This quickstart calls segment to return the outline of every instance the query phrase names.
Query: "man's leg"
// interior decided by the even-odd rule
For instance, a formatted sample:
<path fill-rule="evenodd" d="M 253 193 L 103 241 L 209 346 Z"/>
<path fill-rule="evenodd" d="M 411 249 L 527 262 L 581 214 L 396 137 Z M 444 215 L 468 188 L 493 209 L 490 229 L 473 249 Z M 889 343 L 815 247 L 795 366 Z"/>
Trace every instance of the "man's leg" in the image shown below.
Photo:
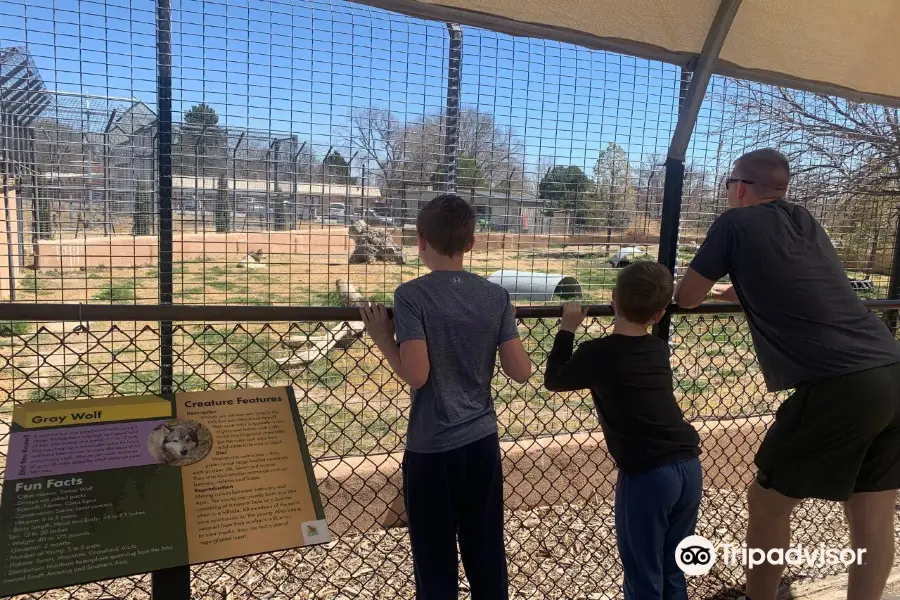
<path fill-rule="evenodd" d="M 861 565 L 858 561 L 849 567 L 848 600 L 880 600 L 893 565 L 894 551 L 894 530 L 893 523 L 898 490 L 876 492 L 854 493 L 844 505 L 846 515 L 850 530 L 851 546 L 859 551 L 865 549 Z"/>
<path fill-rule="evenodd" d="M 851 495 L 844 505 L 845 512 L 850 530 L 851 545 L 855 548 L 866 550 L 860 565 L 854 564 L 849 569 L 848 599 L 853 600 L 880 600 L 888 576 L 893 564 L 894 550 L 894 520 L 898 489 L 900 485 L 900 389 L 884 389 L 883 396 L 894 398 L 894 417 L 890 424 L 876 436 L 868 448 Z M 891 370 L 900 383 L 900 367 Z"/>
<path fill-rule="evenodd" d="M 451 485 L 447 462 L 447 453 L 425 454 L 406 452 L 403 462 L 404 499 L 408 520 L 416 587 L 416 600 L 458 600 L 458 560 L 456 544 L 456 522 L 451 494 Z"/>
<path fill-rule="evenodd" d="M 494 434 L 460 449 L 465 451 L 465 474 L 462 485 L 456 491 L 456 503 L 459 508 L 459 544 L 463 564 L 471 589 L 472 600 L 506 600 L 508 596 L 508 576 L 504 537 L 503 476 L 498 436 Z"/>
<path fill-rule="evenodd" d="M 764 488 L 755 480 L 748 489 L 748 510 L 749 516 L 747 532 L 747 545 L 749 549 L 760 549 L 766 552 L 775 548 L 786 549 L 790 543 L 790 521 L 792 510 L 800 503 L 799 499 L 787 497 L 772 489 Z M 785 565 L 773 565 L 765 562 L 746 571 L 746 596 L 751 600 L 772 600 L 776 598 L 778 588 Z"/>
<path fill-rule="evenodd" d="M 785 548 L 790 542 L 790 514 L 801 499 L 812 498 L 845 502 L 856 492 L 870 492 L 899 487 L 900 477 L 895 470 L 900 444 L 886 434 L 897 411 L 897 400 L 900 396 L 900 364 L 835 377 L 798 388 L 792 397 L 782 404 L 756 455 L 755 463 L 759 469 L 759 475 L 748 491 L 749 516 L 747 546 L 752 549 Z M 773 600 L 784 567 L 764 564 L 748 569 L 746 594 L 751 600 Z"/>

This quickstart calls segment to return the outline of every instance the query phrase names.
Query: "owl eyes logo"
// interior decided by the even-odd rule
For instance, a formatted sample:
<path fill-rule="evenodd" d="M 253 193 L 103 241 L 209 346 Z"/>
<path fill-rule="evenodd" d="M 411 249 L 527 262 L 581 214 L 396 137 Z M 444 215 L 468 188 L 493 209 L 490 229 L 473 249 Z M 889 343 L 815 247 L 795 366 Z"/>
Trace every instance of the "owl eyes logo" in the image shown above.
<path fill-rule="evenodd" d="M 676 563 L 681 570 L 688 576 L 706 575 L 712 568 L 716 558 L 715 548 L 709 540 L 701 536 L 694 535 L 686 538 L 681 541 L 676 548 L 675 553 Z"/>

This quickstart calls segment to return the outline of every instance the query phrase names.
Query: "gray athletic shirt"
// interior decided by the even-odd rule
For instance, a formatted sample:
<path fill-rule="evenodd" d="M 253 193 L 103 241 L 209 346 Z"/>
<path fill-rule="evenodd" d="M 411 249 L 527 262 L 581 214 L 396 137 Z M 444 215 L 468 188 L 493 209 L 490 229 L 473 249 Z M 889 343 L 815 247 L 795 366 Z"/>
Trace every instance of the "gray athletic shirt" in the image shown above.
<path fill-rule="evenodd" d="M 690 266 L 700 275 L 715 282 L 728 274 L 745 312 L 768 391 L 791 389 L 801 384 L 894 363 L 900 361 L 900 349 L 888 329 L 876 315 L 863 306 L 850 284 L 842 264 L 825 231 L 805 208 L 781 199 L 760 205 L 728 210 L 714 222 Z"/>
<path fill-rule="evenodd" d="M 424 387 L 413 391 L 408 431 L 407 450 L 420 453 L 434 453 L 455 449 L 497 432 L 497 421 L 492 394 L 491 381 L 494 374 L 498 345 L 518 337 L 516 322 L 508 291 L 468 271 L 436 271 L 401 285 L 395 292 L 393 317 L 398 344 L 411 340 L 426 340 L 430 367 L 429 377 Z"/>

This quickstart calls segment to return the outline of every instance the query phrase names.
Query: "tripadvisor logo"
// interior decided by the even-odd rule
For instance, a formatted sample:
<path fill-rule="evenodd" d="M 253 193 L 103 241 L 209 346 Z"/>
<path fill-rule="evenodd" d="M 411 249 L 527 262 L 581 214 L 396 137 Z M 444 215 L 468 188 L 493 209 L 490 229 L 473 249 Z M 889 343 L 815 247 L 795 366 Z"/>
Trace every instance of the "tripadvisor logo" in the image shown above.
<path fill-rule="evenodd" d="M 738 566 L 750 569 L 763 564 L 817 567 L 842 565 L 847 567 L 853 564 L 861 565 L 867 549 L 839 548 L 826 547 L 823 543 L 812 547 L 799 544 L 786 549 L 772 549 L 767 551 L 757 548 L 749 548 L 743 544 L 724 543 L 717 547 L 705 537 L 695 535 L 684 538 L 677 546 L 675 552 L 676 563 L 685 574 L 691 576 L 706 575 L 711 569 L 719 556 L 726 566 Z"/>
<path fill-rule="evenodd" d="M 716 558 L 716 550 L 712 543 L 703 536 L 694 535 L 684 538 L 675 549 L 675 557 L 678 567 L 687 575 L 694 576 L 705 575 L 711 570 Z"/>

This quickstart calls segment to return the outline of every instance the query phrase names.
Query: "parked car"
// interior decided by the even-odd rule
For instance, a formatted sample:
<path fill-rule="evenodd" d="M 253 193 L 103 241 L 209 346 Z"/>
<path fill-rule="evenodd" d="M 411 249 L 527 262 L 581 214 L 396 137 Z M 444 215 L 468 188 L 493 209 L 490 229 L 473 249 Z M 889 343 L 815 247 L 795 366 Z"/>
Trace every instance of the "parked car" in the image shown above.
<path fill-rule="evenodd" d="M 395 221 L 390 217 L 380 214 L 374 210 L 370 209 L 364 211 L 363 219 L 367 224 L 375 226 L 384 226 L 391 227 L 395 226 Z"/>
<path fill-rule="evenodd" d="M 330 203 L 326 218 L 331 221 L 346 224 L 347 218 L 345 205 L 342 203 Z"/>

